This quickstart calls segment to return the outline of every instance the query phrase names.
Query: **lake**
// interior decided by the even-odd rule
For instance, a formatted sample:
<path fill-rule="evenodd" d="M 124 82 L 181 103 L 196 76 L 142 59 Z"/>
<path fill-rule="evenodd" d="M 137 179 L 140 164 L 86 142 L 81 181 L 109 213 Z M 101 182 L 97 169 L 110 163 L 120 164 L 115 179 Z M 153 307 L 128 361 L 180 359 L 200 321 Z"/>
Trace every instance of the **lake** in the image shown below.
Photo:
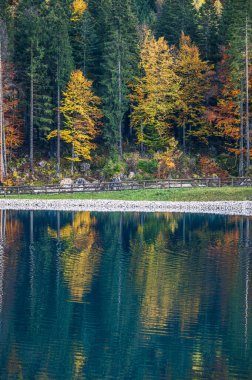
<path fill-rule="evenodd" d="M 48 380 L 67 379 L 182 379 L 252 379 L 252 218 L 192 214 L 152 213 L 120 213 L 0 211 L 0 379 Z"/>

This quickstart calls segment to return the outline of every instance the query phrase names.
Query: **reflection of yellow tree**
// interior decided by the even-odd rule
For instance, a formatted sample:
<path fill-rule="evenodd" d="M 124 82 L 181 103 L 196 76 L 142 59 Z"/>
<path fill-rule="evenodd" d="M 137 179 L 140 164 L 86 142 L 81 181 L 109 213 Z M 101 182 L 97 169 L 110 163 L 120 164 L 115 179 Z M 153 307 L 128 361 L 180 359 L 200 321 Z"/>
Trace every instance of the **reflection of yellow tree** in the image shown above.
<path fill-rule="evenodd" d="M 83 351 L 84 350 L 79 347 L 76 347 L 74 351 L 74 369 L 73 380 L 78 379 L 84 379 L 83 370 L 85 363 L 86 358 L 85 357 Z"/>
<path fill-rule="evenodd" d="M 16 347 L 13 347 L 9 355 L 8 362 L 8 374 L 10 377 L 8 378 L 23 379 L 24 379 L 21 362 L 19 357 L 18 356 L 16 351 Z"/>
<path fill-rule="evenodd" d="M 101 250 L 98 248 L 96 232 L 94 226 L 96 222 L 95 218 L 90 216 L 90 212 L 79 212 L 74 215 L 73 223 L 61 228 L 60 233 L 60 237 L 66 244 L 62 257 L 62 263 L 64 276 L 66 283 L 67 283 L 71 293 L 71 300 L 75 302 L 82 302 L 84 294 L 90 291 L 90 288 L 93 276 L 97 269 L 100 259 L 100 254 Z M 56 232 L 49 231 L 50 234 L 56 237 Z"/>
<path fill-rule="evenodd" d="M 186 287 L 184 283 L 187 276 L 187 257 L 178 256 L 177 258 L 169 252 L 170 245 L 169 243 L 169 234 L 175 231 L 180 216 L 169 215 L 167 214 L 165 219 L 166 225 L 164 228 L 160 228 L 158 234 L 151 242 L 147 241 L 142 241 L 138 238 L 131 243 L 133 255 L 133 267 L 135 267 L 138 288 L 142 289 L 143 295 L 141 306 L 141 316 L 143 325 L 148 329 L 158 329 L 162 330 L 167 324 L 171 315 L 176 313 L 180 316 L 181 328 L 183 329 L 185 325 L 196 320 L 199 312 L 200 296 L 199 292 L 194 292 Z M 137 232 L 142 233 L 141 228 Z"/>

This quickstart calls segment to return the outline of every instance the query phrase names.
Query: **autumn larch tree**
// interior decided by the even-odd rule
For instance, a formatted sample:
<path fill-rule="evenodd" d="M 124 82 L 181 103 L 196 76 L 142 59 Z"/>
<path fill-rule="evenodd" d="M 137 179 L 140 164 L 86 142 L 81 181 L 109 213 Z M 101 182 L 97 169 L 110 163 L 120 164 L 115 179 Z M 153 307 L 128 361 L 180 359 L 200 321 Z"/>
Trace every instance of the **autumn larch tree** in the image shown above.
<path fill-rule="evenodd" d="M 177 121 L 178 126 L 182 127 L 183 133 L 182 141 L 184 150 L 186 149 L 186 138 L 197 137 L 198 139 L 207 143 L 207 139 L 209 135 L 209 131 L 208 124 L 205 117 L 206 109 L 206 97 L 210 86 L 209 79 L 209 74 L 212 67 L 206 62 L 202 61 L 198 47 L 192 43 L 191 38 L 183 33 L 182 32 L 176 64 L 175 71 L 181 81 L 181 85 L 182 89 L 181 93 L 182 107 L 177 114 L 176 123 Z"/>
<path fill-rule="evenodd" d="M 140 69 L 143 75 L 137 78 L 132 86 L 133 91 L 131 96 L 132 106 L 131 125 L 136 131 L 138 144 L 149 148 L 153 151 L 166 148 L 169 144 L 169 140 L 171 137 L 172 122 L 174 118 L 175 112 L 181 104 L 181 93 L 180 80 L 174 69 L 174 57 L 170 48 L 163 37 L 156 40 L 151 33 L 147 31 L 142 47 L 141 54 Z"/>
<path fill-rule="evenodd" d="M 100 103 L 100 99 L 92 93 L 92 82 L 86 79 L 81 70 L 75 70 L 72 73 L 61 103 L 61 111 L 64 116 L 66 128 L 60 131 L 60 138 L 67 143 L 71 145 L 72 151 L 72 155 L 66 157 L 71 163 L 71 168 L 72 174 L 74 169 L 74 162 L 79 162 L 82 160 L 91 160 L 91 153 L 96 147 L 94 140 L 99 132 L 100 119 L 102 118 L 102 114 L 99 108 Z M 50 139 L 57 136 L 59 130 L 54 130 L 48 135 L 48 139 Z"/>

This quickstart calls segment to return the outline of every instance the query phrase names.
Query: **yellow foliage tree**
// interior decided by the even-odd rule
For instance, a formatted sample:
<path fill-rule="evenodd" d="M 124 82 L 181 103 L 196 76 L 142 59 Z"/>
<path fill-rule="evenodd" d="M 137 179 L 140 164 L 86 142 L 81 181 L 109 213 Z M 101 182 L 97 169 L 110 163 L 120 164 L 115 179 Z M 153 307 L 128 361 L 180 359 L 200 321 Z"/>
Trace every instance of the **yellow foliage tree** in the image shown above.
<path fill-rule="evenodd" d="M 185 149 L 186 138 L 186 134 L 195 136 L 207 143 L 207 138 L 209 134 L 209 124 L 206 119 L 206 110 L 205 101 L 207 92 L 209 88 L 209 73 L 212 68 L 208 63 L 201 60 L 198 47 L 193 44 L 189 36 L 182 33 L 180 43 L 176 65 L 176 73 L 181 79 L 182 90 L 181 95 L 182 107 L 180 111 L 177 115 L 177 125 L 183 128 L 183 144 Z"/>
<path fill-rule="evenodd" d="M 87 5 L 85 1 L 83 0 L 74 0 L 72 4 L 72 15 L 71 20 L 74 21 L 78 21 L 82 16 L 86 10 L 87 9 Z"/>
<path fill-rule="evenodd" d="M 66 91 L 65 91 L 61 106 L 61 111 L 64 115 L 66 128 L 60 132 L 60 138 L 64 141 L 72 146 L 72 157 L 65 157 L 72 162 L 79 162 L 82 160 L 91 160 L 91 151 L 95 149 L 96 146 L 94 142 L 93 142 L 99 131 L 98 128 L 102 114 L 99 108 L 100 98 L 94 95 L 92 89 L 92 82 L 86 79 L 80 69 L 72 72 Z M 57 130 L 54 130 L 48 136 L 48 140 L 57 136 Z"/>
<path fill-rule="evenodd" d="M 170 172 L 176 169 L 176 159 L 180 158 L 181 152 L 177 150 L 177 148 L 178 142 L 173 138 L 172 137 L 169 141 L 169 147 L 167 147 L 165 152 L 159 152 L 155 153 L 154 157 L 155 159 L 158 163 L 158 176 L 159 178 L 166 177 L 170 174 Z"/>
<path fill-rule="evenodd" d="M 146 32 L 141 51 L 140 69 L 143 75 L 137 78 L 132 86 L 132 93 L 130 96 L 132 104 L 131 126 L 136 129 L 138 143 L 143 144 L 153 150 L 164 149 L 168 144 L 170 136 L 170 131 L 175 112 L 180 103 L 180 80 L 174 70 L 174 57 L 170 48 L 163 37 L 156 40 L 150 32 Z"/>

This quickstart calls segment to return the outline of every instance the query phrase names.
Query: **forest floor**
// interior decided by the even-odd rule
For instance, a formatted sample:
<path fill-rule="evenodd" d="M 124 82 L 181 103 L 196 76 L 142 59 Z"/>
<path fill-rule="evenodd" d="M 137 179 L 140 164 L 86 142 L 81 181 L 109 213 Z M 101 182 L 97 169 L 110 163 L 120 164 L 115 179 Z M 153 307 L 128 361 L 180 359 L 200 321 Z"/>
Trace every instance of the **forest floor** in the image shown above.
<path fill-rule="evenodd" d="M 141 201 L 155 201 L 186 202 L 221 201 L 252 201 L 252 188 L 225 187 L 223 188 L 205 188 L 183 189 L 179 189 L 159 190 L 155 189 L 151 190 L 136 190 L 116 191 L 108 192 L 86 193 L 63 194 L 31 195 L 22 195 L 3 197 L 0 198 L 23 199 L 49 199 L 82 200 L 98 199 L 105 200 L 118 200 Z"/>

